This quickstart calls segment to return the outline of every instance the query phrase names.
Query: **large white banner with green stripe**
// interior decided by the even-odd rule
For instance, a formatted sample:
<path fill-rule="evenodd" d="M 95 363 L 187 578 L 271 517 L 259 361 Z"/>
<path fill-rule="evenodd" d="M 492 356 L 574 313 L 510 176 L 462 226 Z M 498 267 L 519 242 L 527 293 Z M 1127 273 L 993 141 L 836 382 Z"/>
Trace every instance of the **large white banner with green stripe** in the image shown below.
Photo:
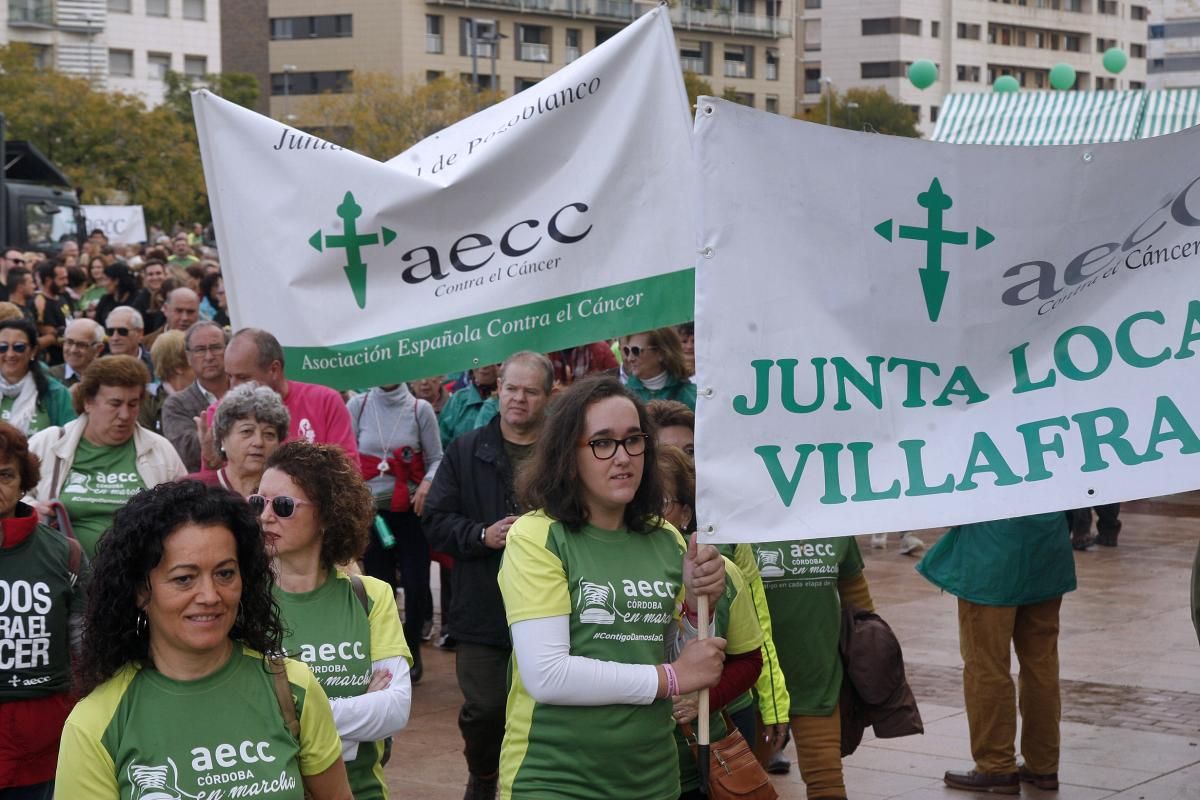
<path fill-rule="evenodd" d="M 701 251 L 697 264 L 698 514 L 701 530 L 719 541 L 774 541 L 923 528 L 1064 510 L 1200 488 L 1200 128 L 1137 142 L 1055 147 L 1006 147 L 949 145 L 837 130 L 702 98 L 697 116 L 695 147 L 701 179 Z"/>
<path fill-rule="evenodd" d="M 493 363 L 520 349 L 551 351 L 692 318 L 694 227 L 690 205 L 695 180 L 690 147 L 691 120 L 666 7 L 656 9 L 538 84 L 431 137 L 386 163 L 374 161 L 200 91 L 192 98 L 234 327 L 258 326 L 274 333 L 285 348 L 288 377 L 343 388 L 379 385 Z"/>

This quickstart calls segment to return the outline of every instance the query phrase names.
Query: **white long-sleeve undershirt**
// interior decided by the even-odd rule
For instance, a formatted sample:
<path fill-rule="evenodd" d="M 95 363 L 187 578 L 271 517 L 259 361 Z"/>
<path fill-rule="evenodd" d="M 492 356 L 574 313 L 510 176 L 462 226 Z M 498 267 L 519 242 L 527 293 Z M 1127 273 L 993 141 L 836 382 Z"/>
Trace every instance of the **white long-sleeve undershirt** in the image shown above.
<path fill-rule="evenodd" d="M 387 688 L 348 698 L 330 699 L 336 728 L 341 739 L 343 759 L 348 762 L 357 756 L 359 743 L 379 741 L 398 732 L 406 726 L 410 715 L 412 692 L 408 663 L 402 656 L 372 661 L 372 673 L 382 670 L 389 670 L 392 676 Z"/>
<path fill-rule="evenodd" d="M 513 645 L 521 680 L 527 692 L 536 702 L 552 705 L 587 706 L 615 704 L 648 705 L 656 699 L 659 685 L 658 671 L 655 665 L 626 664 L 570 655 L 569 614 L 517 622 L 510 627 Z"/>

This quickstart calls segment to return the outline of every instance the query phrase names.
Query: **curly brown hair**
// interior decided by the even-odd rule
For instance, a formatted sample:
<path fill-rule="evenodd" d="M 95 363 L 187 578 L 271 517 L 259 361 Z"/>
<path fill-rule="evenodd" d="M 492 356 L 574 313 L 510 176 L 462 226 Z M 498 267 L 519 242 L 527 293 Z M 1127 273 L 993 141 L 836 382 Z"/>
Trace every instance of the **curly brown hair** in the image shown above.
<path fill-rule="evenodd" d="M 73 404 L 77 413 L 81 414 L 85 413 L 86 404 L 95 398 L 103 386 L 134 387 L 145 387 L 150 381 L 149 371 L 143 362 L 131 356 L 121 355 L 112 355 L 95 359 L 86 369 L 79 383 L 73 392 Z"/>
<path fill-rule="evenodd" d="M 22 493 L 26 493 L 35 488 L 40 480 L 40 462 L 37 456 L 29 451 L 27 437 L 13 426 L 5 422 L 0 422 L 0 459 L 7 457 L 12 459 L 18 468 L 20 476 L 20 489 Z"/>
<path fill-rule="evenodd" d="M 647 412 L 658 428 L 673 427 L 685 427 L 694 432 L 695 426 L 695 413 L 685 404 L 679 401 L 659 399 L 648 402 L 646 406 Z"/>
<path fill-rule="evenodd" d="M 323 532 L 320 553 L 321 564 L 326 569 L 361 557 L 367 546 L 369 532 L 375 515 L 374 498 L 356 466 L 339 446 L 293 441 L 281 446 L 272 453 L 266 463 L 266 469 L 277 469 L 288 475 L 313 503 Z"/>
<path fill-rule="evenodd" d="M 682 506 L 686 506 L 691 512 L 690 520 L 682 532 L 686 537 L 696 530 L 695 513 L 695 469 L 693 461 L 683 450 L 671 445 L 660 445 L 661 449 L 657 457 L 657 466 L 665 488 L 673 489 L 673 500 Z"/>
<path fill-rule="evenodd" d="M 644 455 L 645 468 L 639 485 L 632 500 L 625 506 L 624 523 L 631 532 L 648 533 L 660 527 L 663 494 L 659 471 L 654 466 L 657 455 L 654 424 L 647 414 L 645 405 L 611 376 L 588 376 L 577 381 L 556 397 L 554 412 L 548 416 L 531 455 L 520 471 L 517 481 L 517 493 L 524 507 L 543 510 L 570 530 L 578 531 L 588 522 L 589 514 L 583 495 L 578 465 L 579 442 L 585 437 L 586 412 L 593 404 L 611 397 L 626 398 L 635 405 L 641 431 L 649 434 Z"/>

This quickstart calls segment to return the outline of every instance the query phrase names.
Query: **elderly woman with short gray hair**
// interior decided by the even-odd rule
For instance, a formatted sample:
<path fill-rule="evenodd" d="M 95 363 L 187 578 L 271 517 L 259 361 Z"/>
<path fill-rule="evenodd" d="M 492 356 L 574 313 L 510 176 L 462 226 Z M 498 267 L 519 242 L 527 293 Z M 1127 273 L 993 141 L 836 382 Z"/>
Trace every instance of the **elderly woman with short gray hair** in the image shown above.
<path fill-rule="evenodd" d="M 280 396 L 269 387 L 250 382 L 236 387 L 228 391 L 217 406 L 213 420 L 214 440 L 225 463 L 215 472 L 195 473 L 189 477 L 214 485 L 219 485 L 245 497 L 256 492 L 268 458 L 287 437 L 291 418 Z"/>

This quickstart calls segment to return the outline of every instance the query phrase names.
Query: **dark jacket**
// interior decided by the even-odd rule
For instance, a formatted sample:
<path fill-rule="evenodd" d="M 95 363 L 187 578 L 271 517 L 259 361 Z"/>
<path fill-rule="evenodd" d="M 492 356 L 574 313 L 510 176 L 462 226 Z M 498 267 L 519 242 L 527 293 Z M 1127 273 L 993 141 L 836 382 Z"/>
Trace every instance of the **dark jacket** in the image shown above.
<path fill-rule="evenodd" d="M 504 550 L 487 548 L 480 540 L 481 530 L 507 515 L 519 513 L 513 490 L 512 468 L 505 453 L 499 418 L 495 417 L 485 426 L 466 433 L 453 440 L 445 451 L 423 508 L 422 527 L 433 549 L 453 556 L 454 564 L 451 575 L 452 597 L 449 619 L 455 638 L 462 641 L 499 647 L 510 647 L 511 643 L 497 576 Z"/>
<path fill-rule="evenodd" d="M 895 635 L 885 621 L 876 614 L 846 603 L 843 607 L 839 648 L 844 668 L 840 702 L 842 757 L 852 754 L 861 741 L 865 728 L 871 725 L 877 738 L 893 738 L 923 733 L 923 725 L 914 696 L 907 682 L 901 648 Z"/>

